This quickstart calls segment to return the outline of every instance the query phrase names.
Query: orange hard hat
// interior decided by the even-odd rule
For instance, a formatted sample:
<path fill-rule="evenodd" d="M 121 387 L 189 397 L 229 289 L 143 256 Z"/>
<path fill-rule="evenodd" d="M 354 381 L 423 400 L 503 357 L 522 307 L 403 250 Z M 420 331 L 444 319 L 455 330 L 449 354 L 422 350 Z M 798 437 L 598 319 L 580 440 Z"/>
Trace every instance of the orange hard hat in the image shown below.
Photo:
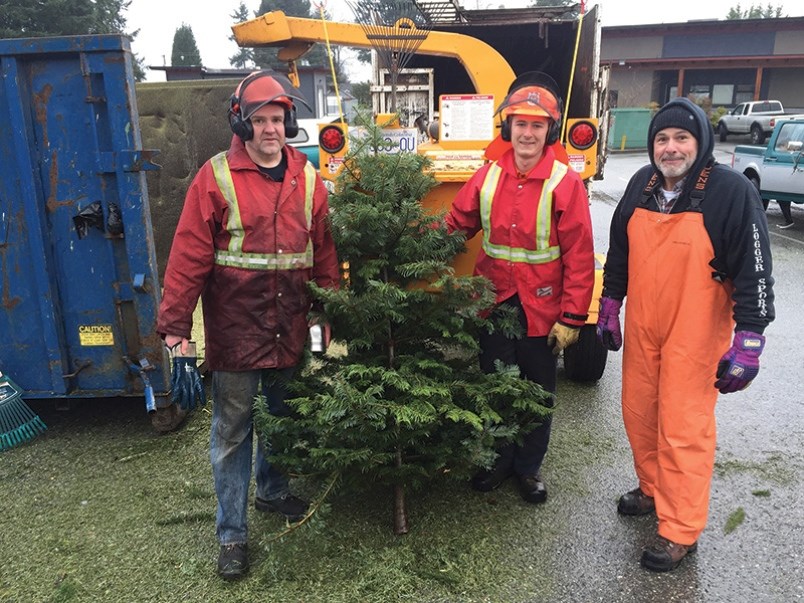
<path fill-rule="evenodd" d="M 265 105 L 274 103 L 280 105 L 287 111 L 293 111 L 293 102 L 286 89 L 276 76 L 279 75 L 266 71 L 258 71 L 250 74 L 239 83 L 231 100 L 232 111 L 239 114 L 242 120 L 248 120 L 258 110 Z"/>
<path fill-rule="evenodd" d="M 554 79 L 544 72 L 536 71 L 521 73 L 511 84 L 506 97 L 499 106 L 495 114 L 500 113 L 503 119 L 515 114 L 547 117 L 557 123 L 561 122 L 562 112 L 562 102 L 558 86 Z"/>
<path fill-rule="evenodd" d="M 505 105 L 501 110 L 503 120 L 510 115 L 519 115 L 540 116 L 551 119 L 556 122 L 560 121 L 561 115 L 558 100 L 553 93 L 544 87 L 536 86 L 526 86 L 516 90 L 510 94 Z"/>

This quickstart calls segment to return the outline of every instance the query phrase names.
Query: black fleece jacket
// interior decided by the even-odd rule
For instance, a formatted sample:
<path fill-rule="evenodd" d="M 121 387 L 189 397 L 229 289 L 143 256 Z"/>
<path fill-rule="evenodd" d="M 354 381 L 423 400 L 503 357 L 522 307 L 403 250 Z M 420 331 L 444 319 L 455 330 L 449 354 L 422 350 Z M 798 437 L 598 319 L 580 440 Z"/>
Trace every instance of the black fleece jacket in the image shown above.
<path fill-rule="evenodd" d="M 716 163 L 713 156 L 714 132 L 704 112 L 688 99 L 680 98 L 665 105 L 660 111 L 681 104 L 695 115 L 701 132 L 697 160 L 687 175 L 682 191 L 670 212 L 700 211 L 715 254 L 710 263 L 713 278 L 732 281 L 733 288 L 735 331 L 746 330 L 761 334 L 775 316 L 772 271 L 772 259 L 766 218 L 759 194 L 747 178 L 729 167 Z M 649 133 L 648 148 L 651 164 L 640 169 L 631 179 L 624 194 L 615 211 L 611 224 L 609 249 L 605 266 L 603 295 L 621 301 L 627 293 L 629 244 L 627 234 L 627 224 L 637 206 L 659 212 L 655 194 L 660 193 L 662 178 L 653 159 L 653 140 Z M 696 188 L 701 173 L 706 167 L 710 168 L 702 199 Z"/>

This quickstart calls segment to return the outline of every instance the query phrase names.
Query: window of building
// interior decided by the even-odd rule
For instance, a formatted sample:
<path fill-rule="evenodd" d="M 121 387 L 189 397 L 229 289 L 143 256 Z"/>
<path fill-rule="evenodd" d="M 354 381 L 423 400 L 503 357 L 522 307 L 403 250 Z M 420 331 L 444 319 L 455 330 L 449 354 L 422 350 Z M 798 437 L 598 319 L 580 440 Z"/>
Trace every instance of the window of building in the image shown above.
<path fill-rule="evenodd" d="M 717 106 L 721 105 L 728 106 L 732 105 L 734 93 L 734 84 L 715 84 L 712 89 L 712 102 L 713 106 Z"/>

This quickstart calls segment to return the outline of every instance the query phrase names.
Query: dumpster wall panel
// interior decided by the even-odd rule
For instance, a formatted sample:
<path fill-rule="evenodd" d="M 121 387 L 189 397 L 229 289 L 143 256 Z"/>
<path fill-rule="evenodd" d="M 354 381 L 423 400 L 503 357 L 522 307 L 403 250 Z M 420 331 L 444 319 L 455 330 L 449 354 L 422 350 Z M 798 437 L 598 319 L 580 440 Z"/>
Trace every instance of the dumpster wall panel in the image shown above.
<path fill-rule="evenodd" d="M 133 85 L 129 42 L 121 36 L 78 36 L 74 37 L 0 41 L 3 78 L 0 120 L 0 146 L 2 185 L 0 189 L 0 217 L 7 206 L 14 222 L 8 229 L 8 242 L 0 248 L 0 267 L 4 293 L 0 327 L 11 336 L 0 349 L 0 368 L 12 375 L 29 397 L 135 395 L 142 392 L 142 382 L 130 366 L 146 366 L 157 394 L 168 391 L 168 368 L 161 341 L 154 331 L 160 293 L 144 172 L 152 155 L 142 149 Z"/>

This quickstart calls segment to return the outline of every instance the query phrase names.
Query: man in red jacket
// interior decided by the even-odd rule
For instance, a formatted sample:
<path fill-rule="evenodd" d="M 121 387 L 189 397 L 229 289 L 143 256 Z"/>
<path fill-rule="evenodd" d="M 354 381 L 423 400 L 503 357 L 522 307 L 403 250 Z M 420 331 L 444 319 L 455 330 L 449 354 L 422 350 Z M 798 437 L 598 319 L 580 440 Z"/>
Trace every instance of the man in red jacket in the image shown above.
<path fill-rule="evenodd" d="M 517 365 L 523 377 L 535 381 L 551 394 L 556 392 L 556 355 L 577 340 L 580 328 L 586 320 L 594 283 L 594 253 L 588 198 L 581 178 L 556 157 L 561 117 L 561 99 L 555 82 L 542 72 L 529 72 L 517 77 L 498 111 L 502 117 L 501 137 L 513 145 L 500 159 L 481 168 L 460 190 L 446 219 L 450 230 L 463 230 L 469 239 L 482 229 L 482 247 L 476 260 L 475 273 L 490 279 L 496 291 L 496 303 L 514 308 L 526 336 L 512 340 L 497 331 L 480 335 L 481 369 L 493 373 L 497 359 L 507 365 Z M 548 446 L 552 420 L 548 416 L 539 427 L 525 435 L 521 445 L 509 445 L 500 450 L 495 466 L 474 476 L 471 484 L 476 490 L 491 491 L 514 473 L 518 478 L 521 497 L 530 504 L 546 501 L 547 491 L 539 472 Z"/>
<path fill-rule="evenodd" d="M 201 295 L 204 316 L 206 363 L 212 371 L 213 407 L 210 450 L 217 501 L 216 532 L 221 545 L 217 572 L 225 579 L 238 579 L 248 571 L 246 516 L 252 465 L 252 406 L 256 395 L 264 394 L 272 414 L 287 413 L 284 382 L 292 378 L 306 343 L 311 302 L 307 285 L 310 280 L 322 287 L 337 287 L 339 273 L 335 247 L 328 225 L 327 189 L 304 154 L 284 144 L 297 128 L 293 99 L 289 82 L 284 85 L 278 74 L 261 70 L 242 80 L 232 97 L 229 118 L 234 135 L 229 149 L 203 164 L 187 193 L 167 266 L 157 328 L 169 348 L 186 348 L 191 331 L 193 311 Z M 287 478 L 267 462 L 268 444 L 258 436 L 256 463 L 256 510 L 278 512 L 293 521 L 305 515 L 308 504 L 290 493 Z"/>

